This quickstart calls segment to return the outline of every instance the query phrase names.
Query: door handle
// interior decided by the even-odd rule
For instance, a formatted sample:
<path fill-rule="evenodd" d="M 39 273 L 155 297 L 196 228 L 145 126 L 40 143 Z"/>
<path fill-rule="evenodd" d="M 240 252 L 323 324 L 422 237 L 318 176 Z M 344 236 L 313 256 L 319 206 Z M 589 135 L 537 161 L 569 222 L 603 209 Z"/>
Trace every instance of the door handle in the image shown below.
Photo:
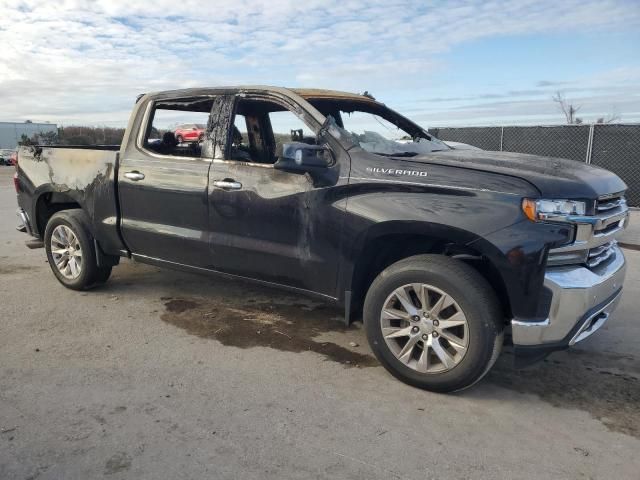
<path fill-rule="evenodd" d="M 242 184 L 239 182 L 230 179 L 226 179 L 224 180 L 217 180 L 213 182 L 213 186 L 219 188 L 227 190 L 238 190 L 242 188 Z"/>
<path fill-rule="evenodd" d="M 127 178 L 133 181 L 139 181 L 144 179 L 145 175 L 137 171 L 130 171 L 132 172 L 127 172 L 123 175 Z"/>

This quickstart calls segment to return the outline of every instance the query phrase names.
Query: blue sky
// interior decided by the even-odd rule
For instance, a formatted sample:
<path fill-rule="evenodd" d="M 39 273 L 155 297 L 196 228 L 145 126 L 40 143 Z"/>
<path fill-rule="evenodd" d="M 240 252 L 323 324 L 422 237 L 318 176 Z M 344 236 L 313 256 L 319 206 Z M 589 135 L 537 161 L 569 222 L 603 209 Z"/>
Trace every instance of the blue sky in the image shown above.
<path fill-rule="evenodd" d="M 366 90 L 425 126 L 561 123 L 564 119 L 550 97 L 558 90 L 581 108 L 579 114 L 586 122 L 615 113 L 624 122 L 640 122 L 640 0 L 582 0 L 548 1 L 516 0 L 428 2 L 381 0 L 219 0 L 210 3 L 199 1 L 136 3 L 119 0 L 86 2 L 65 0 L 54 2 L 0 0 L 0 121 L 49 121 L 62 124 L 125 125 L 137 93 L 175 88 L 232 84 L 266 84 L 331 88 L 360 92 Z"/>

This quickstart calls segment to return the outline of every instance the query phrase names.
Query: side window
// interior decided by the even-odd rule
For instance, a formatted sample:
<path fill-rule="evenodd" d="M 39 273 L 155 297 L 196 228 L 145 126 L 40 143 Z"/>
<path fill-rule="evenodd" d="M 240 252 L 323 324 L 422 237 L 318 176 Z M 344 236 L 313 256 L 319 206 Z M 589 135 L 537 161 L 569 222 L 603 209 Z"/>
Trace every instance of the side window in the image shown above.
<path fill-rule="evenodd" d="M 276 153 L 281 152 L 283 143 L 295 141 L 311 144 L 316 144 L 316 136 L 314 132 L 295 115 L 291 112 L 287 110 L 274 112 L 269 113 L 270 122 L 272 126 L 276 147 Z"/>
<path fill-rule="evenodd" d="M 172 156 L 200 158 L 203 140 L 204 140 L 213 100 L 211 97 L 174 99 L 155 102 L 146 129 L 146 134 L 143 141 L 143 147 L 157 154 Z"/>
<path fill-rule="evenodd" d="M 313 145 L 317 141 L 315 132 L 292 112 L 288 110 L 280 104 L 266 100 L 240 98 L 237 103 L 233 125 L 230 134 L 230 145 L 227 158 L 231 160 L 267 164 L 274 164 L 282 152 L 283 144 L 290 142 L 305 142 Z"/>

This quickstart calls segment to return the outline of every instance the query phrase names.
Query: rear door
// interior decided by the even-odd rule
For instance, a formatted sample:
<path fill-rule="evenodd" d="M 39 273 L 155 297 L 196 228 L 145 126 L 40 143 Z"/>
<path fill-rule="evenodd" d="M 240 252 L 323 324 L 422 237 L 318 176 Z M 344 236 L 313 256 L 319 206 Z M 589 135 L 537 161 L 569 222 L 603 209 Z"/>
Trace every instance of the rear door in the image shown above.
<path fill-rule="evenodd" d="M 206 147 L 206 142 L 179 144 L 176 139 L 176 130 L 179 125 L 185 123 L 207 124 L 214 98 L 210 96 L 185 98 L 171 98 L 149 103 L 139 129 L 140 135 L 135 140 L 130 142 L 120 162 L 118 177 L 118 185 L 121 213 L 121 231 L 126 244 L 135 256 L 162 260 L 191 266 L 206 267 L 209 263 L 207 190 L 208 186 L 208 173 L 211 163 L 211 150 Z"/>
<path fill-rule="evenodd" d="M 337 187 L 347 182 L 347 177 L 344 158 L 336 151 L 336 163 L 319 177 L 313 178 L 307 174 L 290 173 L 275 169 L 274 164 L 285 142 L 290 141 L 293 136 L 311 143 L 325 142 L 317 136 L 320 126 L 312 123 L 302 115 L 300 109 L 267 95 L 245 95 L 231 99 L 231 116 L 227 110 L 219 116 L 219 124 L 227 128 L 229 135 L 221 137 L 217 142 L 215 155 L 209 175 L 209 228 L 211 232 L 212 267 L 216 270 L 334 296 L 339 257 L 339 241 L 345 203 L 335 196 Z"/>

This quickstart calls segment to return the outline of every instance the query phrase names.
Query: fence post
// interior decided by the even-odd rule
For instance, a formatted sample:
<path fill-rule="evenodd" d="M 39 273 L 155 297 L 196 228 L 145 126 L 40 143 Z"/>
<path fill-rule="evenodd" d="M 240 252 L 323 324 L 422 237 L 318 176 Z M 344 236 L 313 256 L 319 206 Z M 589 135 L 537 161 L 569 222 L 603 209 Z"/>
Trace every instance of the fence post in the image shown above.
<path fill-rule="evenodd" d="M 594 133 L 594 125 L 595 127 L 594 123 L 590 124 L 587 149 L 585 163 L 587 164 L 591 164 L 592 156 L 593 141 Z"/>
<path fill-rule="evenodd" d="M 504 126 L 501 126 L 500 141 L 500 151 L 503 151 L 503 142 Z"/>

